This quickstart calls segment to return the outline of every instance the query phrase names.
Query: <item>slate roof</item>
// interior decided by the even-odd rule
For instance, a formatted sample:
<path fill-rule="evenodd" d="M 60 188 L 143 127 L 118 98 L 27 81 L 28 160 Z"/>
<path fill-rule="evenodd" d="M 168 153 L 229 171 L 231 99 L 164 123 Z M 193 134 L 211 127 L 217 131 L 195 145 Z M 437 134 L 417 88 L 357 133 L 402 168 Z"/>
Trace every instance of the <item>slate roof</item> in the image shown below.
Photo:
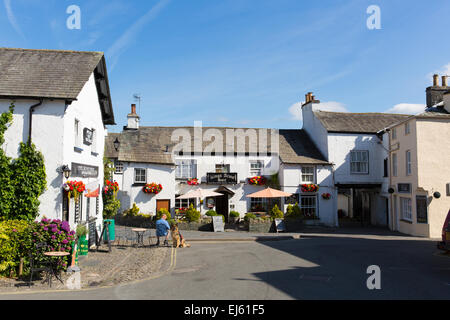
<path fill-rule="evenodd" d="M 343 133 L 363 133 L 374 134 L 394 123 L 401 121 L 411 116 L 411 115 L 379 113 L 344 113 L 320 111 L 314 111 L 314 115 L 317 117 L 328 132 Z"/>
<path fill-rule="evenodd" d="M 172 157 L 173 148 L 179 143 L 171 141 L 171 137 L 174 131 L 178 129 L 185 129 L 190 134 L 191 140 L 191 146 L 195 146 L 193 127 L 142 127 L 138 130 L 125 130 L 121 133 L 109 133 L 106 139 L 105 152 L 105 156 L 109 158 L 114 158 L 124 162 L 152 163 L 159 164 L 173 164 Z M 293 164 L 329 164 L 324 158 L 307 135 L 303 130 L 279 130 L 279 155 L 282 162 Z M 236 130 L 241 129 L 245 132 L 246 128 L 203 127 L 203 134 L 210 129 L 221 133 L 224 138 L 223 145 L 224 152 L 227 152 L 226 132 L 227 128 Z M 244 152 L 247 153 L 257 149 L 258 140 L 250 147 L 247 139 Z M 118 153 L 114 148 L 113 144 L 117 137 L 120 142 L 120 147 Z M 271 152 L 270 141 L 270 132 L 266 131 L 268 143 L 267 151 Z M 202 146 L 202 151 L 207 146 L 211 144 L 211 141 L 203 141 Z M 242 153 L 235 142 L 234 152 Z M 259 135 L 259 129 L 255 129 L 256 134 Z"/>
<path fill-rule="evenodd" d="M 0 48 L 0 97 L 13 98 L 38 98 L 61 99 L 72 101 L 76 99 L 91 75 L 94 72 L 97 81 L 96 85 L 99 92 L 99 101 L 101 105 L 105 124 L 115 124 L 114 119 L 104 56 L 103 52 L 89 52 L 54 50 Z"/>

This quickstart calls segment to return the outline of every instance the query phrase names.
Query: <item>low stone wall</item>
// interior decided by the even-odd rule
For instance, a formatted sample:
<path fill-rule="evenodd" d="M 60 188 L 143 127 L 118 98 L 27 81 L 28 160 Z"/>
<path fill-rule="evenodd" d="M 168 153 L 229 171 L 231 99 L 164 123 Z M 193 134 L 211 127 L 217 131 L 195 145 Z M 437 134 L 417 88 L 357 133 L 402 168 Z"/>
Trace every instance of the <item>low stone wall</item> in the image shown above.
<path fill-rule="evenodd" d="M 296 232 L 301 231 L 304 227 L 304 220 L 302 219 L 284 219 L 284 222 L 286 227 L 286 231 L 289 232 Z"/>
<path fill-rule="evenodd" d="M 178 226 L 179 230 L 194 231 L 213 231 L 212 220 L 206 219 L 199 222 L 178 222 Z"/>
<path fill-rule="evenodd" d="M 249 232 L 262 233 L 276 232 L 274 222 L 270 220 L 250 219 L 248 223 L 248 228 Z"/>

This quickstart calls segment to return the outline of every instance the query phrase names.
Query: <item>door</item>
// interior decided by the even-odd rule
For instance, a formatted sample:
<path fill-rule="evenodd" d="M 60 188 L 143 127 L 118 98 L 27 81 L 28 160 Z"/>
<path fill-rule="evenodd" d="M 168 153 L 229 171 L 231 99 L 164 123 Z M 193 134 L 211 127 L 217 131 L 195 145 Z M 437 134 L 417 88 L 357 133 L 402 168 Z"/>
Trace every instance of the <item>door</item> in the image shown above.
<path fill-rule="evenodd" d="M 157 212 L 162 209 L 165 209 L 170 212 L 170 200 L 157 200 L 156 205 L 156 212 Z"/>
<path fill-rule="evenodd" d="M 229 205 L 228 200 L 228 194 L 223 194 L 225 195 L 216 197 L 216 212 L 219 214 L 224 216 L 225 217 L 225 221 L 228 222 Z"/>

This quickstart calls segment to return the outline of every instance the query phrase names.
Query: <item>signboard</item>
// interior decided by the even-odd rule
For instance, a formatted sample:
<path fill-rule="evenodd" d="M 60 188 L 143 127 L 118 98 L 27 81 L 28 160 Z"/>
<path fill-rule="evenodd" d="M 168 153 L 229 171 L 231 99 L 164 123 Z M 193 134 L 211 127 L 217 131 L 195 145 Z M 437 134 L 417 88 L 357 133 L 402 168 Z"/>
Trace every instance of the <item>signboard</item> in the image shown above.
<path fill-rule="evenodd" d="M 283 219 L 275 219 L 275 224 L 277 232 L 283 231 L 287 231 L 286 230 L 285 224 Z"/>
<path fill-rule="evenodd" d="M 207 183 L 210 184 L 237 184 L 238 180 L 237 173 L 207 173 Z"/>
<path fill-rule="evenodd" d="M 99 167 L 97 166 L 93 166 L 75 163 L 72 163 L 71 174 L 72 177 L 93 178 L 97 178 L 99 175 Z"/>
<path fill-rule="evenodd" d="M 397 188 L 399 193 L 411 193 L 411 184 L 405 183 L 399 183 Z"/>
<path fill-rule="evenodd" d="M 214 216 L 212 217 L 213 221 L 213 226 L 214 232 L 224 232 L 224 226 L 223 217 L 221 216 Z"/>
<path fill-rule="evenodd" d="M 83 133 L 83 143 L 87 145 L 91 145 L 93 141 L 93 130 L 86 128 L 84 128 Z"/>

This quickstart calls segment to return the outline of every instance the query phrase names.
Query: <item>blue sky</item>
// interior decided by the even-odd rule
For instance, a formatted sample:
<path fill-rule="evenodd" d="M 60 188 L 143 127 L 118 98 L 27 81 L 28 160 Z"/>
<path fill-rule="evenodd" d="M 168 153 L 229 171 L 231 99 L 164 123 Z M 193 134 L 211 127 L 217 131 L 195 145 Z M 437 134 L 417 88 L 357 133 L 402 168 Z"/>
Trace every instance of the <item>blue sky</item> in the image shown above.
<path fill-rule="evenodd" d="M 110 131 L 119 131 L 125 124 L 135 92 L 143 96 L 140 111 L 142 125 L 159 125 L 164 126 L 193 125 L 194 121 L 203 121 L 203 126 L 222 126 L 280 128 L 301 128 L 298 103 L 303 101 L 305 93 L 312 91 L 328 110 L 357 112 L 378 112 L 403 110 L 414 112 L 422 108 L 425 101 L 425 88 L 431 84 L 431 75 L 436 72 L 450 74 L 450 44 L 448 40 L 450 2 L 446 0 L 424 1 L 372 1 L 228 0 L 154 0 L 136 1 L 114 0 L 77 1 L 49 0 L 0 0 L 0 35 L 4 47 L 105 51 L 117 126 L 110 127 Z M 381 8 L 381 30 L 369 30 L 366 25 L 368 6 L 375 4 Z M 81 30 L 70 30 L 65 26 L 69 15 L 65 11 L 72 4 L 81 8 Z"/>

